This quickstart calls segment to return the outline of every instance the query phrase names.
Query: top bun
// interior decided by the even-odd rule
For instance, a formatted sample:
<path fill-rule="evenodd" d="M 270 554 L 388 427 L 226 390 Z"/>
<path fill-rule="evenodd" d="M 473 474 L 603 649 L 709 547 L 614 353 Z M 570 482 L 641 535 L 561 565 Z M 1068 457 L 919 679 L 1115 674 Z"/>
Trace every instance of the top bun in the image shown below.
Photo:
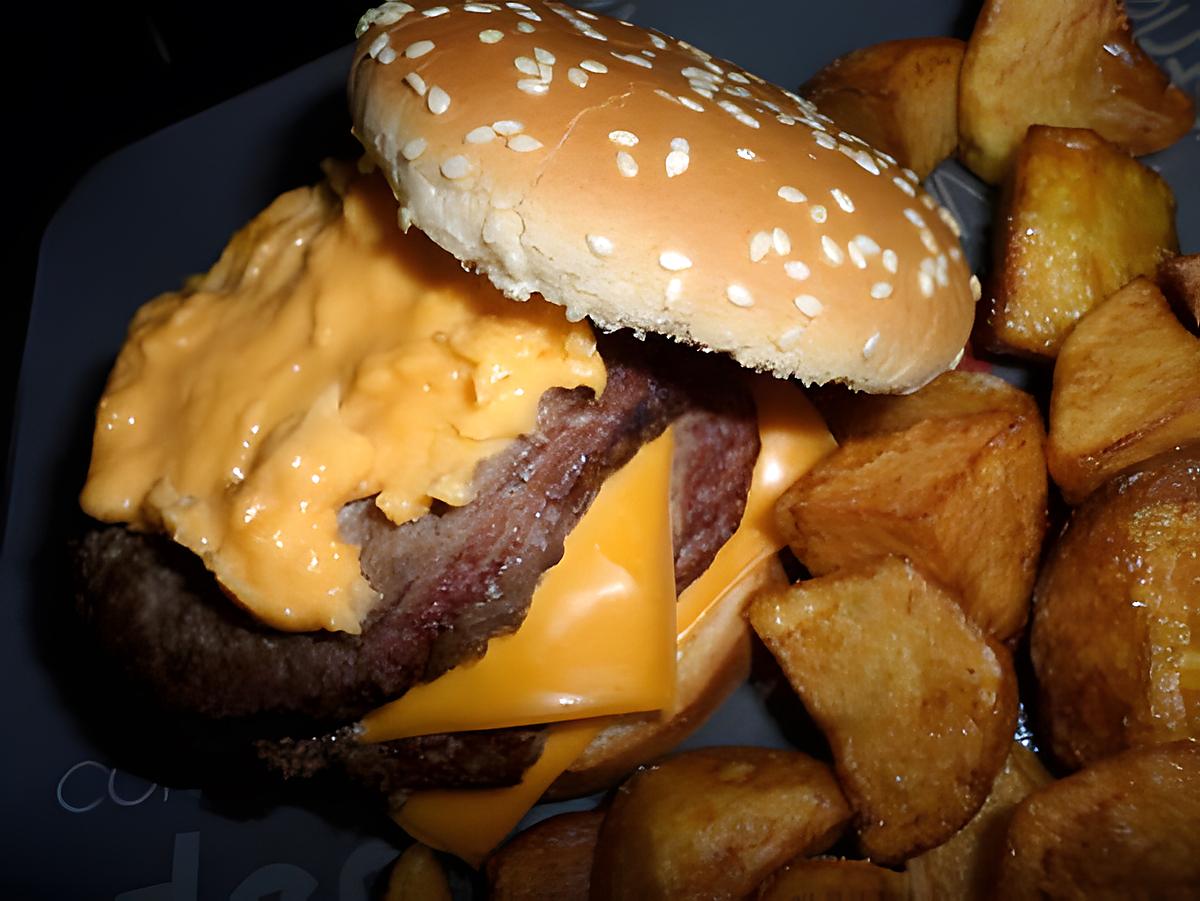
<path fill-rule="evenodd" d="M 835 125 L 809 102 L 682 41 L 561 4 L 531 2 L 431 4 L 386 3 L 364 15 L 349 88 L 356 134 L 386 175 L 401 205 L 401 226 L 413 224 L 516 300 L 539 293 L 577 319 L 589 316 L 600 328 L 652 331 L 729 355 L 750 367 L 815 383 L 838 381 L 875 393 L 913 390 L 956 362 L 972 325 L 974 302 L 953 219 L 922 191 L 916 175 Z"/>

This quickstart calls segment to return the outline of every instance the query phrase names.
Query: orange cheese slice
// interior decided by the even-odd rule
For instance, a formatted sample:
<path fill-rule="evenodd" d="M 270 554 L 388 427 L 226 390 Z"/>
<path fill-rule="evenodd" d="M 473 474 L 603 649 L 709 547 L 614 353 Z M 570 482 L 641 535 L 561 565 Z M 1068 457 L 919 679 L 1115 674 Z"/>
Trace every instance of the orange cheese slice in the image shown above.
<path fill-rule="evenodd" d="M 836 446 L 820 416 L 799 391 L 787 383 L 764 377 L 750 377 L 758 410 L 761 446 L 743 518 L 738 530 L 722 548 L 709 569 L 680 596 L 677 610 L 679 639 L 732 587 L 761 561 L 784 545 L 774 522 L 774 506 L 785 489 Z M 476 866 L 515 827 L 546 790 L 603 728 L 604 721 L 561 722 L 551 726 L 543 754 L 516 787 L 489 790 L 417 792 L 394 817 L 410 835 L 431 846 L 452 853 Z"/>

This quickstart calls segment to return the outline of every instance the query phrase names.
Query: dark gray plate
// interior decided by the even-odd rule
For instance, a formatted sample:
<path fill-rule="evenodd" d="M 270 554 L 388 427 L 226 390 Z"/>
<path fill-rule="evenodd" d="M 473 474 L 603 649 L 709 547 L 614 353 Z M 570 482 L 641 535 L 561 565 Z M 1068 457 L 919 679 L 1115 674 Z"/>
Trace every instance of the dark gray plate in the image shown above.
<path fill-rule="evenodd" d="M 155 724 L 142 722 L 127 690 L 91 678 L 87 660 L 62 613 L 70 595 L 64 543 L 81 521 L 74 501 L 86 471 L 94 404 L 132 312 L 146 299 L 211 264 L 230 233 L 280 191 L 318 178 L 317 162 L 325 155 L 350 152 L 342 91 L 348 48 L 157 134 L 103 161 L 82 180 L 44 234 L 20 387 L 11 501 L 0 573 L 0 657 L 7 728 L 0 847 L 0 887 L 5 897 L 122 898 L 132 901 L 188 901 L 199 898 L 365 898 L 380 868 L 393 857 L 399 831 L 367 802 L 318 788 L 284 795 L 268 783 L 247 785 L 210 770 L 199 793 L 196 764 Z M 893 37 L 966 33 L 975 9 L 962 13 L 956 0 L 880 4 L 864 0 L 829 2 L 645 2 L 607 5 L 621 15 L 687 39 L 786 86 L 795 86 L 829 59 L 856 47 Z M 1200 16 L 1190 4 L 1171 0 L 1128 2 L 1148 49 L 1193 93 L 1200 82 Z M 1180 234 L 1185 250 L 1200 250 L 1200 136 L 1195 133 L 1150 161 L 1170 180 L 1180 202 Z M 751 690 L 745 688 L 691 743 L 781 743 L 785 737 Z M 950 164 L 936 174 L 933 187 L 967 223 L 974 251 L 986 218 L 986 195 L 964 171 Z"/>

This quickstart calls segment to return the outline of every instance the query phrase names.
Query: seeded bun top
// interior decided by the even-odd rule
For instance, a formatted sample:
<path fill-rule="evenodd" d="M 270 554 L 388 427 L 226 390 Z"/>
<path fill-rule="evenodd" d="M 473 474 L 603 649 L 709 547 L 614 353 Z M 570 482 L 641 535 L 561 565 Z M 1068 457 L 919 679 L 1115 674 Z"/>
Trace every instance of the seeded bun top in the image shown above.
<path fill-rule="evenodd" d="M 842 132 L 809 102 L 682 41 L 566 6 L 532 0 L 528 3 L 384 4 L 364 15 L 349 87 L 356 133 L 397 193 L 402 226 L 416 225 L 449 252 L 483 272 L 508 296 L 522 300 L 536 292 L 565 308 L 569 319 L 589 317 L 599 326 L 656 332 L 734 357 L 746 366 L 815 383 L 838 381 L 875 392 L 911 391 L 955 363 L 971 327 L 974 303 L 953 221 L 891 157 Z"/>

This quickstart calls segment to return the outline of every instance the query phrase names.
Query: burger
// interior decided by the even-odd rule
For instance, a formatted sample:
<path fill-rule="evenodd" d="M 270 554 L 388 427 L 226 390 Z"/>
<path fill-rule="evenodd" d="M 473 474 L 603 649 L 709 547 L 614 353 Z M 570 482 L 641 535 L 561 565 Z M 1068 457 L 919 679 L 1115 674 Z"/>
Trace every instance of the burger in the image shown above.
<path fill-rule="evenodd" d="M 358 165 L 327 163 L 322 183 L 285 193 L 234 236 L 213 269 L 138 311 L 99 403 L 83 509 L 99 522 L 78 544 L 79 610 L 97 644 L 163 706 L 255 738 L 258 756 L 286 777 L 337 769 L 383 793 L 400 825 L 427 843 L 479 861 L 540 797 L 589 794 L 671 747 L 700 723 L 747 673 L 749 644 L 741 606 L 759 585 L 782 578 L 771 508 L 781 492 L 834 444 L 797 384 L 839 382 L 874 393 L 912 391 L 958 361 L 973 319 L 973 295 L 953 221 L 894 159 L 839 129 L 809 102 L 680 40 L 556 3 L 385 4 L 364 14 L 348 86 L 354 133 L 366 152 Z"/>

